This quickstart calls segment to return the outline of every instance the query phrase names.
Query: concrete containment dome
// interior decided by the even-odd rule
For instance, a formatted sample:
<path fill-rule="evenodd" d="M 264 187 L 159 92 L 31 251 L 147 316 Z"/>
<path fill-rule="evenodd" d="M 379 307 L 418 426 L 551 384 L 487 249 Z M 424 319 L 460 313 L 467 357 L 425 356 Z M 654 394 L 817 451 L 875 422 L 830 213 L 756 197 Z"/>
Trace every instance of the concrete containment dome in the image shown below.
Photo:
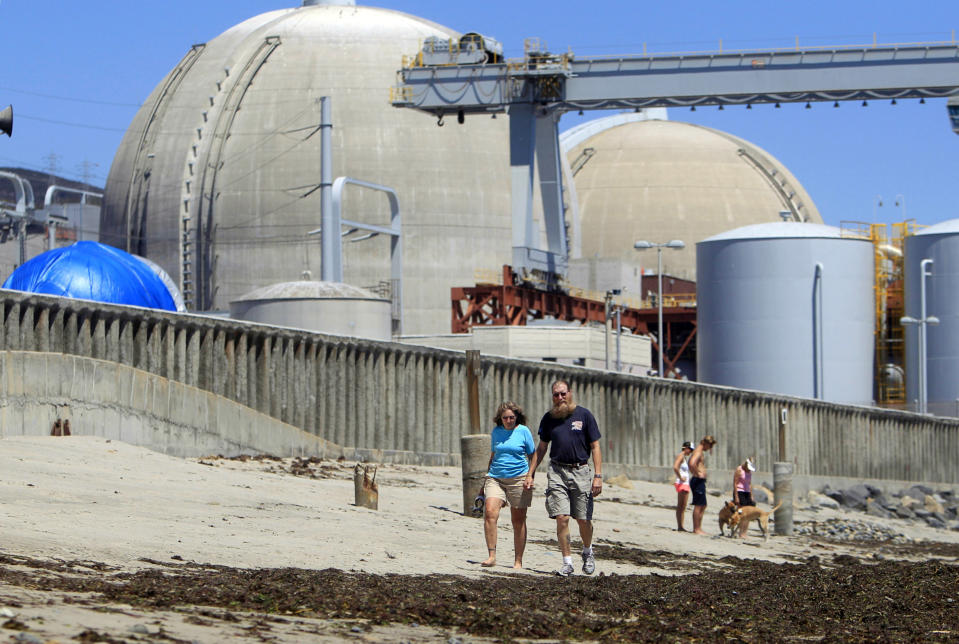
<path fill-rule="evenodd" d="M 230 317 L 235 319 L 279 326 L 292 327 L 326 333 L 387 341 L 391 340 L 391 302 L 367 290 L 341 283 L 305 280 L 271 285 L 256 290 L 230 302 Z"/>
<path fill-rule="evenodd" d="M 320 227 L 320 96 L 332 97 L 333 177 L 346 176 L 396 189 L 402 215 L 404 332 L 432 333 L 449 331 L 450 287 L 472 284 L 476 268 L 497 271 L 511 260 L 507 119 L 474 118 L 464 127 L 449 119 L 442 129 L 430 115 L 391 107 L 389 92 L 404 55 L 416 54 L 426 36 L 455 37 L 455 33 L 435 23 L 388 9 L 311 2 L 306 6 L 269 12 L 244 21 L 205 44 L 192 47 L 143 104 L 118 149 L 107 182 L 101 226 L 101 240 L 158 262 L 181 287 L 188 302 L 196 311 L 220 308 L 256 287 L 297 278 L 302 271 L 320 269 L 320 237 L 306 234 Z M 359 286 L 375 286 L 390 279 L 390 240 L 382 235 L 353 243 L 344 237 L 344 281 Z M 385 195 L 353 186 L 346 190 L 342 218 L 388 227 L 391 219 Z"/>
<path fill-rule="evenodd" d="M 904 269 L 905 273 L 904 314 L 918 320 L 922 318 L 922 260 L 931 259 L 932 263 L 926 271 L 930 274 L 925 279 L 925 317 L 935 316 L 939 321 L 937 325 L 926 324 L 926 369 L 927 411 L 940 416 L 959 416 L 959 391 L 956 384 L 959 380 L 959 276 L 959 219 L 953 219 L 926 228 L 905 239 Z M 917 325 L 905 325 L 904 330 L 906 365 L 906 398 L 911 410 L 919 398 L 919 338 Z"/>
<path fill-rule="evenodd" d="M 705 239 L 697 244 L 697 374 L 701 382 L 852 404 L 870 404 L 873 398 L 874 317 L 874 251 L 871 241 L 842 237 L 839 229 L 823 225 L 781 222 L 748 226 Z"/>
<path fill-rule="evenodd" d="M 780 211 L 788 211 L 795 221 L 823 223 L 817 208 L 797 179 L 780 162 L 760 148 L 740 138 L 702 126 L 666 120 L 642 120 L 623 123 L 620 116 L 608 117 L 610 125 L 575 145 L 566 153 L 574 176 L 579 221 L 570 227 L 580 232 L 581 238 L 572 242 L 575 257 L 616 259 L 646 267 L 656 267 L 655 252 L 639 256 L 632 246 L 636 239 L 662 243 L 676 238 L 686 243 L 686 250 L 662 253 L 664 273 L 686 279 L 696 279 L 694 243 L 710 236 L 745 225 L 780 221 Z"/>

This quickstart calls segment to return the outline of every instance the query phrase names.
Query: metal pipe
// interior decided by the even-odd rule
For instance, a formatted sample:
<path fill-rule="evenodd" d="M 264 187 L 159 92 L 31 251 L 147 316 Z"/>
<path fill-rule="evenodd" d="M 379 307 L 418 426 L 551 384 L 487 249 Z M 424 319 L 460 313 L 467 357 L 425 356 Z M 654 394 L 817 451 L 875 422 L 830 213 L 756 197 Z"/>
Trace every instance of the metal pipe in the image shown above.
<path fill-rule="evenodd" d="M 339 230 L 333 223 L 332 190 L 333 177 L 332 166 L 332 144 L 331 99 L 328 95 L 320 98 L 321 108 L 320 136 L 321 144 L 320 201 L 321 211 L 321 280 L 326 281 L 342 281 L 342 277 L 337 277 L 337 259 L 339 247 Z M 342 271 L 341 264 L 338 271 Z"/>
<path fill-rule="evenodd" d="M 617 305 L 616 310 L 616 369 L 620 372 L 622 371 L 621 348 L 621 317 L 622 307 Z"/>
<path fill-rule="evenodd" d="M 814 376 L 815 380 L 814 397 L 818 399 L 824 399 L 823 337 L 822 339 L 822 280 L 824 267 L 822 263 L 816 263 L 815 267 L 814 288 L 814 327 L 813 331 L 814 337 Z"/>
<path fill-rule="evenodd" d="M 926 278 L 932 274 L 928 269 L 934 263 L 932 259 L 927 258 L 920 261 L 920 322 L 918 326 L 919 340 L 919 413 L 926 414 L 928 405 L 927 374 L 927 327 L 928 323 L 926 305 Z"/>
<path fill-rule="evenodd" d="M 658 373 L 659 377 L 665 377 L 664 370 L 663 349 L 663 300 L 662 277 L 662 246 L 657 246 L 658 266 L 657 272 L 658 280 L 658 293 L 657 297 L 658 311 Z"/>
<path fill-rule="evenodd" d="M 610 293 L 607 291 L 605 298 L 604 328 L 605 359 L 604 369 L 608 371 L 609 367 L 610 353 L 609 349 L 610 341 L 609 336 L 610 330 L 610 326 L 609 322 L 610 318 Z"/>

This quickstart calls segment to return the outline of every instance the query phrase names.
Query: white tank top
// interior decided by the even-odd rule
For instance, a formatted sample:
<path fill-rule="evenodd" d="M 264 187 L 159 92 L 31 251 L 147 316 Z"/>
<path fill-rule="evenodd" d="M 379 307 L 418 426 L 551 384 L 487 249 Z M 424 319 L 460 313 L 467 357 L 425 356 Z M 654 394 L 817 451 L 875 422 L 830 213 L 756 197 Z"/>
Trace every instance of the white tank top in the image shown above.
<path fill-rule="evenodd" d="M 690 478 L 689 464 L 688 466 L 689 457 L 684 455 L 683 461 L 679 468 L 680 478 L 675 482 L 680 483 L 687 483 Z"/>

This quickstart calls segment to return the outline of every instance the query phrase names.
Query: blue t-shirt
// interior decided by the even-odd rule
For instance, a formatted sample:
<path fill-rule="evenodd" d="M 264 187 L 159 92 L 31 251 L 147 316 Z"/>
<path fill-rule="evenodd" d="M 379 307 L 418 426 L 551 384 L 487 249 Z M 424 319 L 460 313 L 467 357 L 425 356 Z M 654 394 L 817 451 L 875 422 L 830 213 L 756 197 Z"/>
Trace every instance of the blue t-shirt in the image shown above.
<path fill-rule="evenodd" d="M 534 452 L 535 448 L 530 430 L 524 425 L 519 425 L 512 430 L 508 430 L 501 426 L 494 427 L 491 434 L 491 449 L 494 456 L 487 476 L 495 478 L 509 478 L 521 476 L 529 470 L 528 456 Z"/>
<path fill-rule="evenodd" d="M 591 443 L 599 440 L 601 436 L 597 422 L 589 410 L 578 405 L 569 417 L 561 419 L 553 418 L 548 411 L 542 419 L 538 431 L 540 438 L 545 442 L 550 443 L 550 459 L 560 463 L 573 464 L 586 463 L 591 455 Z"/>

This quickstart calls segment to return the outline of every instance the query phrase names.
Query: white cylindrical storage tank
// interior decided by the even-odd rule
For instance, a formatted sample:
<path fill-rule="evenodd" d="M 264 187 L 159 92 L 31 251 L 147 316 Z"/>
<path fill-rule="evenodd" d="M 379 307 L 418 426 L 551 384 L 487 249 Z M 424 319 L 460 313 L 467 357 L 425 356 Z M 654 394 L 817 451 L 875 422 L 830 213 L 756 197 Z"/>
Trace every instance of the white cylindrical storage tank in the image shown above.
<path fill-rule="evenodd" d="M 818 224 L 781 222 L 746 226 L 708 238 L 697 244 L 697 345 L 698 379 L 702 382 L 852 404 L 870 404 L 873 397 L 874 316 L 874 253 L 871 241 L 842 237 L 840 229 Z"/>
<path fill-rule="evenodd" d="M 258 289 L 230 302 L 230 317 L 235 319 L 279 326 L 292 327 L 324 333 L 387 341 L 391 340 L 391 302 L 374 294 L 368 290 L 341 283 L 314 281 L 297 281 L 275 284 Z"/>
<path fill-rule="evenodd" d="M 926 279 L 925 317 L 936 317 L 940 323 L 926 326 L 926 375 L 927 411 L 939 416 L 959 416 L 959 308 L 959 219 L 953 219 L 926 228 L 905 240 L 905 287 L 904 314 L 917 320 L 922 320 L 922 273 L 921 264 L 924 259 L 932 260 Z M 906 362 L 906 396 L 911 409 L 915 409 L 919 396 L 919 328 L 914 324 L 905 326 L 904 335 Z"/>

